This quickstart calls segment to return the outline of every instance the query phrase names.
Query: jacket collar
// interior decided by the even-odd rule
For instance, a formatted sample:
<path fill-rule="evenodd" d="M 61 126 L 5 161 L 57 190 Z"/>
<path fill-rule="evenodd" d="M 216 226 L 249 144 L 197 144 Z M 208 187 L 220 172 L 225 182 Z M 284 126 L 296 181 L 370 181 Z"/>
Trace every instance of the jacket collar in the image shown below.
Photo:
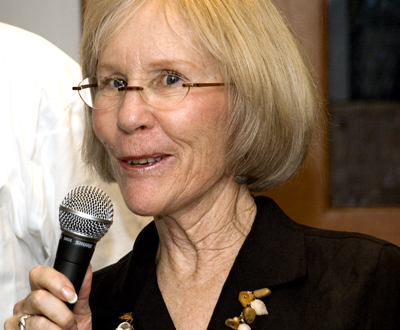
<path fill-rule="evenodd" d="M 302 227 L 287 216 L 272 199 L 265 197 L 256 197 L 255 200 L 257 207 L 257 215 L 251 230 L 242 247 L 235 261 L 229 277 L 233 276 L 235 281 L 239 281 L 243 285 L 248 285 L 248 288 L 243 288 L 243 290 L 252 290 L 260 288 L 264 286 L 272 286 L 288 282 L 305 275 L 306 269 L 306 261 L 304 239 Z"/>
<path fill-rule="evenodd" d="M 305 275 L 306 271 L 306 265 L 305 248 L 302 227 L 287 217 L 274 201 L 265 197 L 256 197 L 257 215 L 251 230 L 242 247 L 236 259 L 222 290 L 221 294 L 208 327 L 209 330 L 229 328 L 222 326 L 227 318 L 231 318 L 239 315 L 242 309 L 238 297 L 240 291 L 251 291 L 266 287 L 271 288 L 273 296 L 274 292 L 273 286 L 292 281 Z M 261 329 L 265 328 L 268 318 L 261 318 L 257 322 Z M 268 309 L 268 297 L 265 301 Z"/>
<path fill-rule="evenodd" d="M 211 319 L 208 329 L 223 329 L 225 320 L 230 317 L 239 316 L 241 309 L 238 297 L 239 291 L 250 291 L 265 287 L 270 287 L 294 280 L 305 275 L 306 269 L 304 240 L 301 226 L 290 219 L 283 212 L 271 199 L 264 197 L 256 197 L 257 215 L 251 230 L 240 251 L 225 283 Z M 135 294 L 137 298 L 134 309 L 134 325 L 141 329 L 175 329 L 167 310 L 157 284 L 154 261 L 158 238 L 154 224 L 150 224 L 144 231 L 137 240 L 146 242 L 139 253 L 141 262 L 131 267 L 141 268 L 148 269 L 141 276 L 137 278 L 136 287 L 140 286 Z"/>

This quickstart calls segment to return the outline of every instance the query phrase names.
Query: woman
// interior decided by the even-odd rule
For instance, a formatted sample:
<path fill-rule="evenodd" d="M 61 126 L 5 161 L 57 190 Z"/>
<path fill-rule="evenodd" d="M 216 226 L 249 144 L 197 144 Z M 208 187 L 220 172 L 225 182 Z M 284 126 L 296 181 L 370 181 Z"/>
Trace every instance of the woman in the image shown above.
<path fill-rule="evenodd" d="M 305 157 L 316 120 L 316 106 L 314 88 L 297 45 L 278 12 L 268 0 L 139 0 L 123 1 L 95 0 L 87 7 L 82 42 L 82 67 L 84 76 L 91 77 L 80 84 L 80 94 L 88 106 L 87 129 L 83 151 L 85 159 L 107 181 L 117 180 L 126 203 L 132 212 L 142 215 L 154 215 L 154 220 L 138 237 L 132 252 L 116 264 L 96 273 L 93 278 L 89 269 L 72 313 L 65 305 L 65 301 L 75 301 L 72 286 L 64 276 L 49 268 L 36 267 L 30 273 L 32 293 L 14 307 L 14 315 L 6 322 L 6 329 L 18 329 L 18 324 L 27 329 L 120 329 L 132 327 L 137 329 L 254 329 L 394 329 L 400 326 L 400 250 L 393 245 L 362 235 L 326 231 L 300 226 L 285 216 L 272 200 L 265 198 L 253 198 L 249 190 L 266 190 L 285 181 L 295 173 Z"/>

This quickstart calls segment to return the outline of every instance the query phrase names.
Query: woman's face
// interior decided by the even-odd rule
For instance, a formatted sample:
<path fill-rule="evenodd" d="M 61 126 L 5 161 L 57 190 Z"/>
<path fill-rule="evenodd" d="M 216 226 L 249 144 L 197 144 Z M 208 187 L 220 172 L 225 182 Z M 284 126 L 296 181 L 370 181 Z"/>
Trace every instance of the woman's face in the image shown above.
<path fill-rule="evenodd" d="M 106 145 L 116 178 L 128 207 L 134 212 L 141 215 L 155 215 L 179 213 L 192 208 L 213 195 L 232 180 L 225 175 L 225 159 L 226 153 L 224 142 L 227 117 L 227 102 L 224 87 L 192 88 L 186 98 L 177 105 L 171 108 L 160 107 L 156 108 L 144 102 L 138 91 L 127 91 L 123 100 L 118 106 L 108 111 L 100 110 L 93 112 L 93 125 L 96 136 Z M 163 73 L 195 83 L 222 82 L 216 63 L 210 55 L 201 51 L 191 41 L 188 29 L 179 16 L 167 8 L 165 16 L 162 11 L 157 11 L 155 1 L 147 1 L 119 31 L 106 46 L 99 61 L 97 75 L 99 79 L 123 79 L 130 86 L 142 86 L 144 81 L 150 77 Z"/>

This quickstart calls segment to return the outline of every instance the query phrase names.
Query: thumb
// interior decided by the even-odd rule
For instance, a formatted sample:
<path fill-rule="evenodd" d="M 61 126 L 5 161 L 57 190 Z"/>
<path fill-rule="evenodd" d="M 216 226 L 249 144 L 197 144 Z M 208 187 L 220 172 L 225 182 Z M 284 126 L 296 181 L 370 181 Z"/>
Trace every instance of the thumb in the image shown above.
<path fill-rule="evenodd" d="M 90 264 L 87 271 L 80 290 L 79 292 L 78 299 L 73 309 L 73 311 L 76 316 L 77 323 L 82 325 L 77 327 L 80 329 L 91 329 L 91 311 L 89 305 L 89 298 L 91 290 L 92 280 L 93 277 L 92 268 Z"/>

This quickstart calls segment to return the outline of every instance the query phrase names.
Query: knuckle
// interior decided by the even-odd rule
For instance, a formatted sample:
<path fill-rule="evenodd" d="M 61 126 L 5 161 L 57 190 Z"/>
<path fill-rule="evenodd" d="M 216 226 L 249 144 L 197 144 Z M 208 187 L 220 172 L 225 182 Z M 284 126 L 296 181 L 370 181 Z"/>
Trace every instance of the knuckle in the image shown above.
<path fill-rule="evenodd" d="M 31 290 L 40 289 L 45 289 L 50 291 L 53 289 L 61 287 L 65 285 L 68 285 L 69 281 L 66 276 L 51 267 L 41 266 L 35 266 L 30 270 L 29 275 Z"/>
<path fill-rule="evenodd" d="M 61 319 L 60 320 L 60 324 L 62 328 L 66 328 L 68 329 L 70 328 L 76 323 L 74 314 L 70 313 L 71 314 L 66 315 Z"/>
<path fill-rule="evenodd" d="M 31 292 L 30 296 L 32 304 L 39 310 L 43 310 L 42 309 L 45 305 L 48 298 L 49 294 L 47 291 L 43 290 L 36 290 L 32 292 Z"/>
<path fill-rule="evenodd" d="M 50 321 L 44 317 L 37 316 L 33 316 L 35 317 L 31 317 L 28 321 L 29 321 L 29 328 L 34 329 L 48 330 L 52 328 L 52 325 Z"/>
<path fill-rule="evenodd" d="M 31 289 L 33 289 L 36 285 L 41 277 L 41 266 L 36 266 L 32 268 L 29 273 L 29 278 Z"/>
<path fill-rule="evenodd" d="M 6 320 L 4 324 L 4 328 L 5 330 L 9 330 L 13 329 L 13 328 L 17 323 L 18 325 L 18 321 L 15 316 L 13 317 L 11 317 Z"/>
<path fill-rule="evenodd" d="M 24 300 L 21 300 L 19 301 L 14 305 L 13 310 L 13 315 L 15 315 L 19 313 L 20 313 L 21 310 L 24 302 Z"/>
<path fill-rule="evenodd" d="M 41 271 L 42 266 L 35 266 L 30 270 L 29 275 L 30 278 L 35 278 L 37 274 L 39 274 Z"/>

